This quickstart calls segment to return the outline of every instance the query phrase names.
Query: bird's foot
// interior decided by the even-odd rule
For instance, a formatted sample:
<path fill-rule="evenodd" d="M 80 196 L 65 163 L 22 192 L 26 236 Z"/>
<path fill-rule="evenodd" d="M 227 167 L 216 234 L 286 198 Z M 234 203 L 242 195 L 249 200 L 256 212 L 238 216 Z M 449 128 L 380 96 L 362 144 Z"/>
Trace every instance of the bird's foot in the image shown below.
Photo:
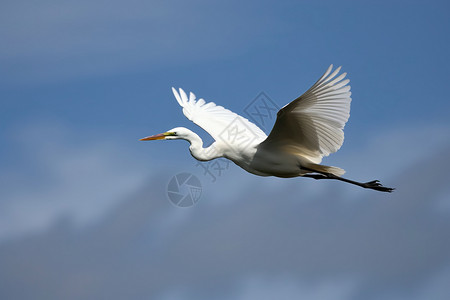
<path fill-rule="evenodd" d="M 379 191 L 386 192 L 392 192 L 396 189 L 383 186 L 380 182 L 379 180 L 372 180 L 374 181 L 367 182 L 362 184 L 362 187 L 372 189 Z"/>

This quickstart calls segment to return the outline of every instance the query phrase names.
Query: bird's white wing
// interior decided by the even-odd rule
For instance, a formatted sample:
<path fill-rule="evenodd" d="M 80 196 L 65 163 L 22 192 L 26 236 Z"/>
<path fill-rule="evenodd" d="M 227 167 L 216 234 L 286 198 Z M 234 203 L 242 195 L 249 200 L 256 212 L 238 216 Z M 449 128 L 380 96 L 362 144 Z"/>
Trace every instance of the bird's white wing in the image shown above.
<path fill-rule="evenodd" d="M 180 106 L 182 106 L 184 115 L 190 120 L 205 130 L 218 142 L 223 142 L 229 145 L 243 148 L 251 144 L 259 143 L 266 139 L 267 135 L 257 126 L 245 118 L 227 109 L 212 102 L 207 102 L 203 99 L 196 100 L 195 95 L 191 92 L 189 96 L 180 88 L 178 93 L 173 87 L 172 89 L 173 93 Z"/>
<path fill-rule="evenodd" d="M 332 72 L 333 65 L 331 65 L 320 79 L 305 93 L 285 106 L 278 112 L 276 122 L 271 132 L 266 140 L 259 146 L 274 151 L 288 151 L 305 157 L 315 163 L 320 163 L 323 157 L 335 152 L 342 146 L 344 138 L 343 129 L 349 117 L 351 98 L 349 80 L 345 79 L 346 73 L 337 76 L 341 68 L 340 67 Z"/>

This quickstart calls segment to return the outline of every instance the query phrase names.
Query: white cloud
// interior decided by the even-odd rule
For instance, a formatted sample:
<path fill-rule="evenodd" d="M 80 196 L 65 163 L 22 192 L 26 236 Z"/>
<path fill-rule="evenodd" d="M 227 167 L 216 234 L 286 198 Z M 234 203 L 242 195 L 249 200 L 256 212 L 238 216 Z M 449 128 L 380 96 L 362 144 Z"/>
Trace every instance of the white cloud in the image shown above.
<path fill-rule="evenodd" d="M 0 194 L 0 239 L 7 237 L 46 229 L 57 220 L 64 216 L 70 217 L 76 224 L 87 224 L 97 219 L 115 204 L 129 194 L 139 189 L 148 173 L 144 170 L 140 161 L 131 151 L 110 140 L 77 140 L 73 133 L 54 124 L 23 129 L 13 135 L 24 138 L 18 141 L 21 155 L 21 165 L 2 170 L 0 174 L 3 184 Z M 341 156 L 338 165 L 351 170 L 348 177 L 357 180 L 382 178 L 385 185 L 391 184 L 395 176 L 414 163 L 429 155 L 434 155 L 435 151 L 446 144 L 446 128 L 431 127 L 422 129 L 400 130 L 373 138 L 373 143 L 355 153 Z M 203 184 L 203 195 L 199 205 L 219 205 L 225 208 L 236 203 L 232 200 L 243 201 L 242 197 L 251 197 L 251 191 L 259 192 L 261 181 L 268 190 L 288 189 L 298 195 L 298 203 L 306 203 L 329 187 L 329 183 L 300 178 L 290 179 L 262 178 L 247 174 L 232 164 L 215 183 L 211 183 L 209 177 L 202 175 L 202 170 L 192 161 L 192 169 L 182 168 L 178 171 L 189 171 L 197 175 Z M 346 201 L 359 202 L 361 195 L 367 195 L 368 191 L 342 183 L 337 183 L 332 188 L 338 188 L 341 195 L 347 194 Z M 437 207 L 444 213 L 448 204 L 448 194 L 444 190 Z M 292 190 L 292 181 L 298 181 L 298 189 Z M 403 155 L 395 153 L 397 149 L 407 149 Z M 416 143 L 427 138 L 427 143 Z M 160 187 L 163 194 L 166 187 Z M 429 136 L 428 132 L 433 132 L 433 136 Z M 177 166 L 181 162 L 174 162 Z M 158 172 L 158 168 L 151 171 Z"/>
<path fill-rule="evenodd" d="M 61 217 L 68 217 L 77 225 L 85 225 L 97 220 L 112 207 L 142 185 L 147 173 L 140 165 L 137 157 L 130 151 L 120 145 L 109 140 L 87 140 L 74 142 L 70 139 L 77 139 L 74 133 L 62 128 L 57 123 L 50 127 L 40 126 L 21 130 L 22 134 L 15 134 L 21 138 L 17 152 L 20 153 L 20 163 L 8 169 L 3 169 L 0 174 L 2 179 L 0 221 L 0 240 L 6 238 L 38 231 L 45 230 Z"/>
<path fill-rule="evenodd" d="M 449 224 L 444 211 L 434 209 L 441 194 L 447 191 L 445 180 L 437 181 L 407 170 L 417 164 L 414 157 L 407 163 L 394 166 L 385 176 L 399 172 L 404 176 L 393 181 L 400 189 L 392 194 L 383 194 L 340 183 L 323 182 L 299 178 L 288 180 L 250 176 L 236 167 L 213 184 L 205 184 L 205 196 L 198 205 L 188 209 L 174 208 L 165 198 L 167 177 L 159 175 L 142 189 L 141 171 L 135 158 L 124 160 L 133 153 L 109 141 L 98 143 L 87 141 L 80 143 L 78 137 L 70 144 L 65 129 L 53 130 L 40 128 L 28 130 L 25 163 L 32 164 L 29 169 L 21 168 L 1 189 L 2 200 L 8 195 L 7 204 L 0 211 L 0 226 L 3 236 L 36 231 L 51 226 L 44 238 L 40 236 L 2 245 L 2 278 L 21 283 L 31 295 L 55 286 L 62 293 L 79 288 L 73 278 L 95 277 L 98 281 L 89 293 L 92 299 L 117 297 L 118 292 L 152 296 L 160 295 L 162 299 L 209 299 L 218 294 L 224 299 L 349 299 L 438 299 L 447 292 L 448 271 L 441 269 L 449 263 L 447 235 Z M 67 214 L 79 225 L 88 224 L 98 220 L 98 226 L 86 227 L 75 235 L 70 227 L 55 232 L 56 220 Z M 22 261 L 25 257 L 49 274 L 37 282 L 32 272 L 11 272 L 17 269 L 14 261 Z M 422 170 L 439 176 L 445 173 L 450 161 L 431 156 Z M 389 142 L 392 149 L 409 148 L 415 139 L 394 138 Z M 439 140 L 428 143 L 430 155 L 448 147 L 447 142 Z M 351 167 L 363 160 L 367 167 L 374 167 L 379 163 L 377 159 L 364 160 L 354 154 Z M 128 199 L 111 211 L 120 194 Z M 86 259 L 86 252 L 90 257 L 104 257 L 93 264 Z M 413 128 L 411 134 L 401 132 L 401 136 L 420 137 Z M 67 240 L 84 247 L 66 247 Z M 12 170 L 5 170 L 1 177 L 6 178 Z M 410 148 L 421 154 L 425 148 Z M 60 262 L 69 260 L 72 264 L 61 266 Z M 368 149 L 362 149 L 358 154 L 364 156 Z M 75 284 L 62 290 L 66 282 Z M 12 205 L 19 205 L 19 209 L 11 210 Z M 28 141 L 30 135 L 40 138 Z M 383 145 L 386 140 L 374 138 Z M 47 251 L 62 248 L 68 251 Z M 13 287 L 8 289 L 9 293 L 16 292 Z M 374 143 L 371 148 L 382 147 Z M 107 211 L 107 218 L 100 218 Z M 33 251 L 40 244 L 40 251 Z"/>

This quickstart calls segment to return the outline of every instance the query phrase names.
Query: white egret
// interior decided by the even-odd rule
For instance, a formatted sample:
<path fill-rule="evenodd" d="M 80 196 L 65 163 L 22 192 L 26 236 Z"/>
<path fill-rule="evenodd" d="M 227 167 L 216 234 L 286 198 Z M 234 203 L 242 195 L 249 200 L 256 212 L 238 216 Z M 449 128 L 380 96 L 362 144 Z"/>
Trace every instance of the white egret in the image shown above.
<path fill-rule="evenodd" d="M 321 165 L 322 158 L 339 150 L 343 143 L 344 137 L 343 129 L 349 117 L 351 96 L 349 80 L 345 79 L 346 73 L 338 75 L 340 67 L 333 71 L 332 64 L 319 80 L 308 90 L 302 95 L 278 111 L 275 125 L 268 136 L 257 126 L 245 118 L 212 102 L 207 103 L 202 99 L 197 100 L 193 92 L 189 96 L 180 88 L 178 93 L 173 87 L 172 90 L 186 117 L 209 133 L 216 140 L 209 147 L 203 148 L 203 141 L 197 134 L 188 129 L 181 127 L 174 128 L 166 132 L 140 139 L 141 141 L 182 139 L 187 140 L 190 144 L 189 150 L 194 158 L 201 161 L 207 161 L 222 157 L 229 159 L 248 172 L 261 176 L 294 177 L 300 176 L 318 179 L 336 179 L 363 187 L 385 192 L 392 192 L 393 188 L 384 187 L 376 180 L 368 182 L 358 182 L 341 177 L 345 171 L 337 167 Z"/>

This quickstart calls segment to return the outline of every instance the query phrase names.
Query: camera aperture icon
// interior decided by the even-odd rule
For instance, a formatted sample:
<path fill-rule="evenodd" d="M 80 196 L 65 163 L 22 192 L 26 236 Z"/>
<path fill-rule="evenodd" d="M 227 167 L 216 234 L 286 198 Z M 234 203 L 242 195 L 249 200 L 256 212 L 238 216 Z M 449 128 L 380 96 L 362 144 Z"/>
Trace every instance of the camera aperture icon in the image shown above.
<path fill-rule="evenodd" d="M 173 204 L 178 207 L 189 207 L 195 205 L 199 200 L 201 196 L 202 192 L 202 188 L 200 180 L 194 175 L 190 173 L 179 173 L 171 178 L 168 184 L 167 189 L 167 193 L 169 200 Z"/>

